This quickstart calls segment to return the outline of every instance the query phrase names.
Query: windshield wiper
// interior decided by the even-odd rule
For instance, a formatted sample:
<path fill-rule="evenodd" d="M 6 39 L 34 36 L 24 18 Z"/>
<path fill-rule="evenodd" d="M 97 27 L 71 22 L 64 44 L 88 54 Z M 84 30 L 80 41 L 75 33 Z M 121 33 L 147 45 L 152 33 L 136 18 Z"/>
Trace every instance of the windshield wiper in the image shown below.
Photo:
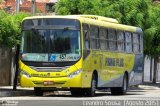
<path fill-rule="evenodd" d="M 75 29 L 75 27 L 70 26 L 68 27 L 69 26 L 65 27 L 62 29 L 67 30 Z"/>
<path fill-rule="evenodd" d="M 64 30 L 69 30 L 69 27 L 64 27 Z"/>

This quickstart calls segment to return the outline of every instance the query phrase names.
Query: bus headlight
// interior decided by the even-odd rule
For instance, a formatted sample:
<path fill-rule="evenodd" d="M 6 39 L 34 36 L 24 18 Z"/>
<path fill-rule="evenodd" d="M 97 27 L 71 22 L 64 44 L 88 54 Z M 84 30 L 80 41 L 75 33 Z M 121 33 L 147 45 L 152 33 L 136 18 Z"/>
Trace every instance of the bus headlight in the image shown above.
<path fill-rule="evenodd" d="M 24 76 L 28 78 L 32 77 L 26 72 L 22 70 L 19 72 Z"/>
<path fill-rule="evenodd" d="M 82 69 L 80 69 L 72 73 L 67 77 L 72 78 L 82 72 Z"/>

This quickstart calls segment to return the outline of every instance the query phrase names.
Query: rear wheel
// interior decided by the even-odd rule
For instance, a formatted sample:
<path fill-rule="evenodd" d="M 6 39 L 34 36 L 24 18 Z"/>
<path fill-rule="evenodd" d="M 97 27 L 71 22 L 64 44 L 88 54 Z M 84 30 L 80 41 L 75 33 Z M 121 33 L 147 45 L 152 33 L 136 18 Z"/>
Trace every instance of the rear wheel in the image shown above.
<path fill-rule="evenodd" d="M 34 92 L 36 96 L 43 96 L 43 90 L 39 87 L 34 87 Z"/>
<path fill-rule="evenodd" d="M 116 87 L 110 88 L 111 90 L 111 94 L 114 95 L 122 95 L 126 94 L 128 86 L 128 81 L 127 76 L 128 75 L 124 74 L 122 87 Z"/>
<path fill-rule="evenodd" d="M 86 89 L 86 95 L 90 97 L 96 96 L 95 95 L 95 94 L 97 83 L 95 75 L 93 73 L 91 83 L 91 87 Z"/>

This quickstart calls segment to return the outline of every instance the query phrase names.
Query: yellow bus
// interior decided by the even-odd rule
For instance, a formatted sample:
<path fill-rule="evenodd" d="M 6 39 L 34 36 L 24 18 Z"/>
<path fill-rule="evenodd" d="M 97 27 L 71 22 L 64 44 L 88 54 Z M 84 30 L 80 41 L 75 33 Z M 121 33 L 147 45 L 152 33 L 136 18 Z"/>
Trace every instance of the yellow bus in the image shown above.
<path fill-rule="evenodd" d="M 22 23 L 21 44 L 19 64 L 20 76 L 20 85 L 23 87 L 34 87 L 35 95 L 39 96 L 43 95 L 43 91 L 54 90 L 70 90 L 72 95 L 77 95 L 94 96 L 96 90 L 110 88 L 111 94 L 116 95 L 122 95 L 126 93 L 128 87 L 134 85 L 140 84 L 142 82 L 143 64 L 143 34 L 141 28 L 125 25 L 119 24 L 117 20 L 110 18 L 103 17 L 94 15 L 68 15 L 66 16 L 38 16 L 28 17 L 24 19 Z"/>

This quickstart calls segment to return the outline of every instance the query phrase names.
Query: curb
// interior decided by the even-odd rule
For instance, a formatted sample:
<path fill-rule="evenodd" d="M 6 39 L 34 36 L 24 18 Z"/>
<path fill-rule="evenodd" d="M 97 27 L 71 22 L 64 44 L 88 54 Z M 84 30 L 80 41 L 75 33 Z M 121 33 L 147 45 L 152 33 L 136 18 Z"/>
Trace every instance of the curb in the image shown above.
<path fill-rule="evenodd" d="M 160 82 L 155 83 L 149 82 L 145 82 L 140 85 L 149 86 L 153 86 L 160 87 Z"/>

